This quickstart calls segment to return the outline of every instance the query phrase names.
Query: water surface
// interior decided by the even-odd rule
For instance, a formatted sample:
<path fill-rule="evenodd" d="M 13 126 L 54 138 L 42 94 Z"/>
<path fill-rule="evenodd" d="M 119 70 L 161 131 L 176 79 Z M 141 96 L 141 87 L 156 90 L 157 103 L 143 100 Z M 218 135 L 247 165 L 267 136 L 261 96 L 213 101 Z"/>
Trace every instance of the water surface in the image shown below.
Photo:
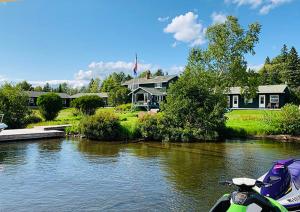
<path fill-rule="evenodd" d="M 244 176 L 256 178 L 263 174 L 271 165 L 273 160 L 293 157 L 300 158 L 300 144 L 271 142 L 267 141 L 234 141 L 219 143 L 172 144 L 154 143 L 125 144 L 70 140 L 48 140 L 44 141 L 9 143 L 0 143 L 0 211 L 196 211 L 208 211 L 210 207 L 224 192 L 228 192 L 232 188 L 227 188 L 219 185 L 217 181 Z"/>

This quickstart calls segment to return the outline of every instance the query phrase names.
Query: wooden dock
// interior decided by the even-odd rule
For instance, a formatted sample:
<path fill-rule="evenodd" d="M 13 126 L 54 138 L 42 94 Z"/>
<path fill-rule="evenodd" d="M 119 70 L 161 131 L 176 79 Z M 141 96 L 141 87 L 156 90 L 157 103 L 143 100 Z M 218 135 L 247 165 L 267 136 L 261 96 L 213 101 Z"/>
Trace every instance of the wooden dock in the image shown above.
<path fill-rule="evenodd" d="M 70 126 L 68 125 L 58 125 L 54 126 L 43 126 L 35 127 L 31 129 L 17 129 L 5 130 L 1 132 L 0 133 L 0 142 L 10 141 L 25 140 L 41 139 L 50 138 L 58 138 L 65 137 L 65 133 L 64 131 L 65 127 Z"/>

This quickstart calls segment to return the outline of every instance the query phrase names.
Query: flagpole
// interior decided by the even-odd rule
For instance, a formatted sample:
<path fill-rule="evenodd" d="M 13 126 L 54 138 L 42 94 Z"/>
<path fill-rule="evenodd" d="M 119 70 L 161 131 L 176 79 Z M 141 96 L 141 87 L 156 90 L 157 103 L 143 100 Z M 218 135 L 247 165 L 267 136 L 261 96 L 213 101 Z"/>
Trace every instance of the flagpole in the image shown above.
<path fill-rule="evenodd" d="M 134 72 L 134 76 L 133 80 L 132 91 L 131 90 L 132 94 L 132 111 L 134 108 L 134 93 L 132 92 L 136 89 L 134 88 L 135 86 L 135 82 L 137 74 L 137 53 L 136 55 L 135 61 Z"/>

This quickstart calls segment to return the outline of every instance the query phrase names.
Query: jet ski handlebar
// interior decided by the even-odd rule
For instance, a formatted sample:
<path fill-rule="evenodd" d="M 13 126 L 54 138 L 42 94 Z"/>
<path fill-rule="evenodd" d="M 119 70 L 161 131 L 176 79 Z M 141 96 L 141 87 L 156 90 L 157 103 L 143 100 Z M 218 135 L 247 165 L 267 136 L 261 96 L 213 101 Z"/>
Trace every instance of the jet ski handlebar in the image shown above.
<path fill-rule="evenodd" d="M 264 182 L 253 179 L 247 178 L 234 178 L 231 180 L 227 180 L 218 182 L 222 185 L 226 185 L 230 186 L 234 185 L 240 187 L 251 187 L 251 188 L 255 186 L 260 187 L 258 188 L 265 187 L 269 187 L 273 185 L 269 183 L 264 183 Z"/>

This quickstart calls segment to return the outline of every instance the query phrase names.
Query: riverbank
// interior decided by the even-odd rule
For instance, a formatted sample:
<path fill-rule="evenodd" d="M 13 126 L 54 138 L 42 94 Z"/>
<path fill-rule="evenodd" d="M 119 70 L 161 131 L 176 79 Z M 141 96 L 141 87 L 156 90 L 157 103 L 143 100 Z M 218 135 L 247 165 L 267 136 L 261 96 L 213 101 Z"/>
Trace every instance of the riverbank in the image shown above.
<path fill-rule="evenodd" d="M 274 129 L 264 121 L 264 115 L 276 115 L 282 111 L 278 110 L 232 110 L 226 114 L 227 120 L 226 125 L 227 129 L 225 135 L 226 138 L 246 138 L 263 139 L 267 139 L 289 141 L 300 141 L 300 138 L 296 136 L 284 135 L 273 135 Z M 58 116 L 54 121 L 44 121 L 37 123 L 29 125 L 28 128 L 31 128 L 37 126 L 49 126 L 54 125 L 69 124 L 73 126 L 66 129 L 66 133 L 70 135 L 78 135 L 78 125 L 80 121 L 83 117 L 77 113 L 74 108 L 68 108 L 61 111 Z M 118 116 L 122 127 L 129 134 L 128 137 L 132 137 L 129 135 L 134 135 L 138 130 L 138 112 L 123 112 L 117 111 L 113 108 L 101 108 L 97 110 L 97 113 L 105 111 L 108 112 L 112 112 Z M 38 111 L 34 111 L 35 114 L 38 115 Z M 134 138 L 135 141 L 139 138 Z"/>

